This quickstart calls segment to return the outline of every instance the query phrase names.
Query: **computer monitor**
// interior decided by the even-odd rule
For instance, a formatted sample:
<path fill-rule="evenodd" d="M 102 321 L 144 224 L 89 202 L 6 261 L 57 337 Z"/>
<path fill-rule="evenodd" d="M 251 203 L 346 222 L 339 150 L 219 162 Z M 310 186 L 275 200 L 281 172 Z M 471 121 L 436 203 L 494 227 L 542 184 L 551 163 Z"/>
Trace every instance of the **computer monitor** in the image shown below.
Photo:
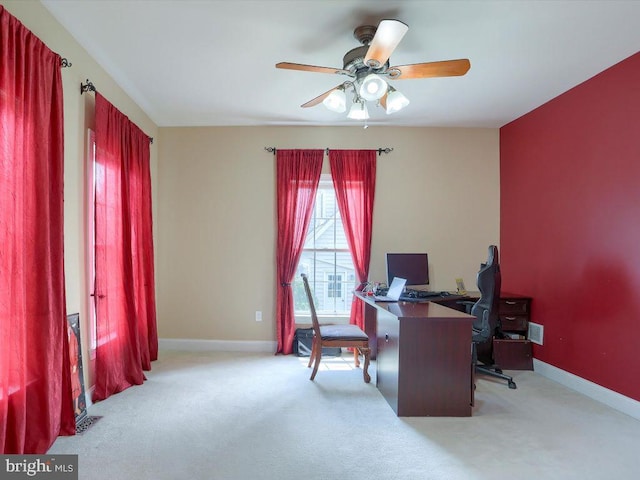
<path fill-rule="evenodd" d="M 429 285 L 428 255 L 425 253 L 386 253 L 386 260 L 388 285 L 390 285 L 394 277 L 399 277 L 407 280 L 406 285 L 408 286 Z"/>

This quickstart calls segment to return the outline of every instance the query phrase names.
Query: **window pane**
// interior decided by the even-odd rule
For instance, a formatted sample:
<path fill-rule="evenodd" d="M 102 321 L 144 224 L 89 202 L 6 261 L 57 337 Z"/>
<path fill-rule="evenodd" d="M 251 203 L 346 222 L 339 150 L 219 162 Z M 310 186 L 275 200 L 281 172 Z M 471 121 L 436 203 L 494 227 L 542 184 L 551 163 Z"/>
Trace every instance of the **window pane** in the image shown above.
<path fill-rule="evenodd" d="M 342 297 L 341 296 L 342 275 L 338 274 L 337 275 L 329 274 L 328 277 L 328 297 L 332 298 Z"/>
<path fill-rule="evenodd" d="M 304 248 L 293 285 L 295 309 L 297 313 L 309 313 L 309 306 L 300 276 L 301 272 L 308 275 L 317 314 L 348 316 L 351 308 L 352 292 L 355 287 L 355 273 L 338 208 L 332 182 L 329 176 L 323 176 L 316 197 L 316 201 Z"/>

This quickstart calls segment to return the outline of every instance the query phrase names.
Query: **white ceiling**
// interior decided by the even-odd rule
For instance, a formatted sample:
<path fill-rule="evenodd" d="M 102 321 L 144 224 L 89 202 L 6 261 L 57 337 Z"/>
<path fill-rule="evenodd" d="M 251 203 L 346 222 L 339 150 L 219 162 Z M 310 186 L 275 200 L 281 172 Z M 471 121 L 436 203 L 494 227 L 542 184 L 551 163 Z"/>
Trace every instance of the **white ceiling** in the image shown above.
<path fill-rule="evenodd" d="M 471 60 L 471 70 L 463 77 L 399 80 L 392 84 L 412 101 L 403 111 L 388 116 L 379 108 L 372 109 L 369 125 L 499 127 L 515 119 L 640 50 L 640 1 L 636 0 L 507 0 L 387 1 L 365 0 L 174 0 L 41 0 L 45 6 L 133 99 L 160 126 L 317 125 L 354 125 L 345 115 L 329 112 L 323 105 L 302 109 L 300 105 L 343 82 L 343 76 L 276 69 L 273 65 L 282 61 L 341 68 L 343 54 L 359 45 L 352 31 L 363 23 L 377 25 L 382 18 L 395 18 L 408 24 L 410 29 L 391 57 L 391 65 L 397 65 L 463 58 Z"/>

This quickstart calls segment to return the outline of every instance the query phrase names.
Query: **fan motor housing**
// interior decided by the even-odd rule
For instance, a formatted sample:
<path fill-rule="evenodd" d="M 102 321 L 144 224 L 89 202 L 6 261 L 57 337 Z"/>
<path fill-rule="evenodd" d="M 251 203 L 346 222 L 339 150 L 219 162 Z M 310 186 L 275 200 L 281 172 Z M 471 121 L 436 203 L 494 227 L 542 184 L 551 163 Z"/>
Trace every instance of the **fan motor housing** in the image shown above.
<path fill-rule="evenodd" d="M 384 73 L 389 67 L 389 60 L 379 68 L 371 68 L 365 65 L 364 62 L 369 46 L 365 45 L 355 48 L 346 53 L 343 58 L 343 69 L 349 71 L 355 75 L 364 70 L 368 71 L 370 70 L 376 73 Z"/>

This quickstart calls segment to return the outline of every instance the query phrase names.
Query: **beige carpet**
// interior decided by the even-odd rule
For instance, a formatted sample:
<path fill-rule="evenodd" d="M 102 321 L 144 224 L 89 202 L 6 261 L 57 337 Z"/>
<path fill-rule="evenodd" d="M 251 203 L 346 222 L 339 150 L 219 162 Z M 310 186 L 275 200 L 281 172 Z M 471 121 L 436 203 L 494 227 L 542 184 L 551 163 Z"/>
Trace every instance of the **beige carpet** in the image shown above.
<path fill-rule="evenodd" d="M 150 479 L 277 480 L 390 479 L 504 480 L 598 479 L 635 480 L 640 478 L 640 422 L 533 372 L 513 372 L 519 389 L 512 390 L 492 379 L 478 378 L 473 418 L 398 418 L 375 387 L 375 362 L 371 368 L 372 384 L 364 384 L 361 371 L 353 368 L 351 355 L 326 360 L 314 383 L 310 381 L 305 358 L 246 353 L 202 353 L 162 352 L 144 385 L 131 388 L 89 408 L 89 414 L 103 417 L 82 435 L 59 438 L 48 453 L 79 453 L 79 479 Z"/>

